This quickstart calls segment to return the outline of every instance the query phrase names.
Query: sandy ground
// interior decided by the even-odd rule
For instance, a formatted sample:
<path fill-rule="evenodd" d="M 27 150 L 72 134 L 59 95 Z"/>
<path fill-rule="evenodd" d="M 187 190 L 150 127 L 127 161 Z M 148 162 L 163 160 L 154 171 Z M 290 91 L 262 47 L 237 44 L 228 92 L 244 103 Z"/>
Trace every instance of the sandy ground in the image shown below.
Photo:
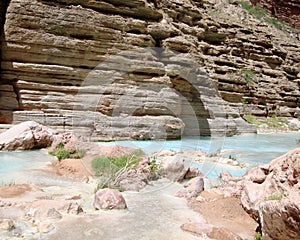
<path fill-rule="evenodd" d="M 189 202 L 190 207 L 195 211 L 201 215 L 208 223 L 212 224 L 217 227 L 225 228 L 229 230 L 238 235 L 244 239 L 253 239 L 258 225 L 244 210 L 241 205 L 240 200 L 236 198 L 224 198 L 224 197 L 212 192 L 204 191 L 200 195 L 204 201 L 197 201 L 194 199 Z"/>
<path fill-rule="evenodd" d="M 30 185 L 26 184 L 16 184 L 18 185 L 6 186 L 0 186 L 0 198 L 12 198 L 20 196 L 32 190 L 32 187 Z"/>

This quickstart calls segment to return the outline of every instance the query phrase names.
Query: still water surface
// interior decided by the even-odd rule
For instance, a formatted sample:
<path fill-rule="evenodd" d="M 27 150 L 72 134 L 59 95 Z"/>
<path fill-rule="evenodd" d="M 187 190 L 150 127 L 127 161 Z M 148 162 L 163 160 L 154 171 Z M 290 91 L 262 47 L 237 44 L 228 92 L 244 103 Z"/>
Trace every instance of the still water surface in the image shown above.
<path fill-rule="evenodd" d="M 120 141 L 101 143 L 98 144 L 109 146 L 119 145 L 137 148 L 141 149 L 149 155 L 162 150 L 171 150 L 175 151 L 184 150 L 201 150 L 210 153 L 218 151 L 225 157 L 230 155 L 240 162 L 247 164 L 247 168 L 234 167 L 230 166 L 212 163 L 207 161 L 201 164 L 195 164 L 207 177 L 212 178 L 218 177 L 219 173 L 223 171 L 229 171 L 236 176 L 240 176 L 246 172 L 250 168 L 267 162 L 285 153 L 290 150 L 300 146 L 297 142 L 300 138 L 300 132 L 292 133 L 263 134 L 255 135 L 246 135 L 230 137 L 217 137 L 185 138 L 181 140 L 169 141 Z M 45 163 L 53 161 L 55 157 L 49 156 L 45 150 L 39 150 L 37 151 L 27 151 L 5 152 L 0 152 L 0 183 L 5 184 L 13 181 L 17 182 L 22 179 L 27 170 L 39 168 L 46 165 Z"/>

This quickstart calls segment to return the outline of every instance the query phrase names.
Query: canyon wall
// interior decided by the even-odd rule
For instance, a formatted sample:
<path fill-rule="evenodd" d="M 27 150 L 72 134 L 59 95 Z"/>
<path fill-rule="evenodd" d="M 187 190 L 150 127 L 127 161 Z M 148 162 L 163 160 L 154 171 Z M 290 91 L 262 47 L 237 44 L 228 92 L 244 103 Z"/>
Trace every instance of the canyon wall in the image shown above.
<path fill-rule="evenodd" d="M 93 140 L 131 138 L 140 139 L 163 138 L 179 138 L 182 134 L 191 135 L 221 135 L 236 133 L 256 131 L 239 116 L 247 109 L 253 114 L 265 116 L 274 114 L 295 117 L 299 116 L 299 67 L 300 57 L 299 40 L 290 38 L 272 27 L 249 16 L 237 3 L 171 0 L 152 1 L 136 0 L 128 2 L 116 0 L 93 1 L 67 0 L 48 1 L 44 0 L 11 0 L 5 15 L 5 23 L 1 38 L 1 52 L 0 119 L 1 123 L 20 122 L 26 120 L 34 120 L 63 131 L 72 129 L 79 133 L 87 133 Z"/>

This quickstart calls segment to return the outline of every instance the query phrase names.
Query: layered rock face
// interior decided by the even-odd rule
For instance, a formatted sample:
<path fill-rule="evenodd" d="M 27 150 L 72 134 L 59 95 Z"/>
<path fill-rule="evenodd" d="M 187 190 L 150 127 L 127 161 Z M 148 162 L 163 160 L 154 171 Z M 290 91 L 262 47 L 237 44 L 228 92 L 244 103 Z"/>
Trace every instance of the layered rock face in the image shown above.
<path fill-rule="evenodd" d="M 287 0 L 289 1 L 281 0 L 251 0 L 251 3 L 255 5 L 259 5 L 264 8 L 268 9 L 269 13 L 273 15 L 277 18 L 289 23 L 294 26 L 298 29 L 300 30 L 300 2 L 297 0 Z"/>
<path fill-rule="evenodd" d="M 236 20 L 242 17 L 232 14 L 233 18 L 229 19 L 227 11 L 242 11 L 238 5 L 229 4 L 219 10 L 220 4 L 206 4 L 201 1 L 148 1 L 136 0 L 128 2 L 120 1 L 91 1 L 69 0 L 47 1 L 11 0 L 5 15 L 6 19 L 1 43 L 1 83 L 0 122 L 5 123 L 16 123 L 30 119 L 63 131 L 74 129 L 80 134 L 84 133 L 93 139 L 133 138 L 138 139 L 167 138 L 179 138 L 182 134 L 191 135 L 223 135 L 229 133 L 254 132 L 253 128 L 244 122 L 238 115 L 244 111 L 240 99 L 246 98 L 254 114 L 261 115 L 279 113 L 288 116 L 296 116 L 299 112 L 299 64 L 300 56 L 299 43 L 272 33 L 267 25 L 258 22 L 256 27 L 246 24 L 255 20 L 243 12 L 245 23 Z M 254 75 L 250 80 L 244 76 L 249 69 Z"/>

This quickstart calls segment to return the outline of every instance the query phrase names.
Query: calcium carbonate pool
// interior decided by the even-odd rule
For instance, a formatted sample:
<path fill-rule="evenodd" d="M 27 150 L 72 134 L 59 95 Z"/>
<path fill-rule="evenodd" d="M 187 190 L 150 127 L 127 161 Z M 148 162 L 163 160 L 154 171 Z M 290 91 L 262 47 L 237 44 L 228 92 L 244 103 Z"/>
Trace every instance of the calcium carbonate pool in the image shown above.
<path fill-rule="evenodd" d="M 207 153 L 212 153 L 220 151 L 222 156 L 227 157 L 231 156 L 248 167 L 244 168 L 236 167 L 213 163 L 206 161 L 201 164 L 192 164 L 198 168 L 209 178 L 217 178 L 221 172 L 228 171 L 235 176 L 242 176 L 248 169 L 261 164 L 267 163 L 271 160 L 276 158 L 290 150 L 299 147 L 300 132 L 293 132 L 289 133 L 257 134 L 235 136 L 231 137 L 211 137 L 189 138 L 185 138 L 181 140 L 167 141 L 119 141 L 103 143 L 98 144 L 109 146 L 118 145 L 139 148 L 149 155 L 162 150 L 171 150 L 175 151 L 184 150 L 201 150 Z"/>
<path fill-rule="evenodd" d="M 294 132 L 292 133 L 260 134 L 258 135 L 245 135 L 230 137 L 212 137 L 190 138 L 185 138 L 181 140 L 169 141 L 128 141 L 102 142 L 98 144 L 109 146 L 119 145 L 137 148 L 141 149 L 149 155 L 162 150 L 171 150 L 175 151 L 184 150 L 201 150 L 210 153 L 220 151 L 223 156 L 230 156 L 236 158 L 238 161 L 246 164 L 247 168 L 236 167 L 212 163 L 207 161 L 201 164 L 192 164 L 200 169 L 208 178 L 217 178 L 222 171 L 229 171 L 235 176 L 242 176 L 249 168 L 266 163 L 290 150 L 300 146 L 297 142 L 300 138 L 300 132 Z M 19 182 L 23 180 L 25 175 L 31 170 L 43 167 L 48 163 L 54 160 L 54 157 L 47 154 L 46 150 L 39 150 L 37 151 L 27 151 L 5 152 L 0 152 L 0 184 L 8 184 L 11 182 Z"/>

